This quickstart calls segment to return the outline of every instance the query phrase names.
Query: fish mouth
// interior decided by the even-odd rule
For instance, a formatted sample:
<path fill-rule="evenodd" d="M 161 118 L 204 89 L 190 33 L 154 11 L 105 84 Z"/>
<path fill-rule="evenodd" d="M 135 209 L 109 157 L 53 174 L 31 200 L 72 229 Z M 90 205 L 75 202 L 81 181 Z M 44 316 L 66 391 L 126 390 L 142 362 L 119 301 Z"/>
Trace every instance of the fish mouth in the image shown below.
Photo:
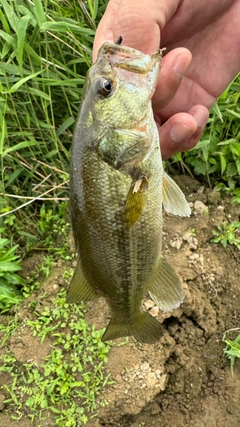
<path fill-rule="evenodd" d="M 156 69 L 156 72 L 160 70 L 162 54 L 160 50 L 151 56 L 143 53 L 133 48 L 127 47 L 120 44 L 113 44 L 106 41 L 99 50 L 98 55 L 98 60 L 105 59 L 115 67 L 117 67 L 139 74 L 146 74 Z"/>

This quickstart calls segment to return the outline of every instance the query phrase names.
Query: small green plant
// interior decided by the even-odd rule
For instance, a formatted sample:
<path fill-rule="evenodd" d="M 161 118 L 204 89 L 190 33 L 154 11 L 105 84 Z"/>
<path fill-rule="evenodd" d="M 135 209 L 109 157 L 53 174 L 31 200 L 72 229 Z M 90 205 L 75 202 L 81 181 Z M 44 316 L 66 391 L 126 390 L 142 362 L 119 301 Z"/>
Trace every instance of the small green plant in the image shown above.
<path fill-rule="evenodd" d="M 18 317 L 16 313 L 14 317 L 11 317 L 7 318 L 7 316 L 4 323 L 1 322 L 0 325 L 0 348 L 4 346 L 6 342 L 16 329 L 18 324 Z"/>
<path fill-rule="evenodd" d="M 224 222 L 216 228 L 218 229 L 211 232 L 216 236 L 215 238 L 211 240 L 211 242 L 218 243 L 220 242 L 226 249 L 227 244 L 229 244 L 235 246 L 239 249 L 240 249 L 240 222 L 236 221 L 232 221 L 229 225 L 227 222 Z"/>
<path fill-rule="evenodd" d="M 46 208 L 45 204 L 43 204 L 40 210 L 39 228 L 42 238 L 43 248 L 41 249 L 50 251 L 54 256 L 56 260 L 60 258 L 66 261 L 70 260 L 75 256 L 70 254 L 69 240 L 69 236 L 71 227 L 68 219 L 66 219 L 67 215 L 66 212 L 68 205 L 67 203 L 60 203 L 54 213 L 52 208 Z"/>
<path fill-rule="evenodd" d="M 44 273 L 46 279 L 47 278 L 48 278 L 50 274 L 51 270 L 52 269 L 54 264 L 53 263 L 54 260 L 52 256 L 45 256 L 43 260 L 43 261 L 39 267 L 39 271 Z"/>
<path fill-rule="evenodd" d="M 60 292 L 54 302 L 53 308 L 37 306 L 33 318 L 25 321 L 23 327 L 30 327 L 33 335 L 40 337 L 42 343 L 47 336 L 53 341 L 51 346 L 52 350 L 39 367 L 35 363 L 29 362 L 19 365 L 11 352 L 7 352 L 0 370 L 7 372 L 12 376 L 12 383 L 2 387 L 8 392 L 8 397 L 5 403 L 14 409 L 15 416 L 18 420 L 27 412 L 31 421 L 36 420 L 39 427 L 47 412 L 55 421 L 55 425 L 62 427 L 80 427 L 86 423 L 89 417 L 95 416 L 97 405 L 107 405 L 103 393 L 104 388 L 109 382 L 109 376 L 105 374 L 104 366 L 111 345 L 101 342 L 103 331 L 97 331 L 89 326 L 84 319 L 83 306 L 69 305 L 65 303 L 66 290 Z"/>
<path fill-rule="evenodd" d="M 240 358 L 240 333 L 234 340 L 228 339 L 227 340 L 226 335 L 231 332 L 237 330 L 239 330 L 240 328 L 235 328 L 237 329 L 232 329 L 225 332 L 223 336 L 223 342 L 225 342 L 227 344 L 224 350 L 224 353 L 226 357 L 230 359 L 230 364 L 231 372 L 233 373 L 235 358 Z"/>
<path fill-rule="evenodd" d="M 191 231 L 190 232 L 193 237 L 196 237 L 196 230 L 197 229 L 193 228 L 189 230 Z"/>
<path fill-rule="evenodd" d="M 233 192 L 234 196 L 231 201 L 233 203 L 240 203 L 240 188 L 236 188 Z"/>
<path fill-rule="evenodd" d="M 15 254 L 18 245 L 11 246 L 11 240 L 4 238 L 2 238 L 0 233 L 0 307 L 0 312 L 5 312 L 9 310 L 13 305 L 18 303 L 21 299 L 21 296 L 16 286 L 23 285 L 25 284 L 25 281 L 15 272 L 21 270 L 19 256 Z M 1 234 L 4 230 L 4 228 L 0 229 Z"/>

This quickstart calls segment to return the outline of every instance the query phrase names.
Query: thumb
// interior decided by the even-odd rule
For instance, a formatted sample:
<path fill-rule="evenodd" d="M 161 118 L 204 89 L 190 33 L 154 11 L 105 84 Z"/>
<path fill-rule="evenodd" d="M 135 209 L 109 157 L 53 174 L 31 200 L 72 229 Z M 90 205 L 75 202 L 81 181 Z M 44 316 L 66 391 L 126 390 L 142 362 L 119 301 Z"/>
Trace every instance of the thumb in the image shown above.
<path fill-rule="evenodd" d="M 97 53 L 102 44 L 107 41 L 113 43 L 121 36 L 125 45 L 139 50 L 146 54 L 151 54 L 160 48 L 160 30 L 165 24 L 165 18 L 168 14 L 159 0 L 141 0 L 137 2 L 134 0 L 110 0 L 105 13 L 98 27 L 95 38 L 93 50 L 93 60 L 96 61 Z"/>

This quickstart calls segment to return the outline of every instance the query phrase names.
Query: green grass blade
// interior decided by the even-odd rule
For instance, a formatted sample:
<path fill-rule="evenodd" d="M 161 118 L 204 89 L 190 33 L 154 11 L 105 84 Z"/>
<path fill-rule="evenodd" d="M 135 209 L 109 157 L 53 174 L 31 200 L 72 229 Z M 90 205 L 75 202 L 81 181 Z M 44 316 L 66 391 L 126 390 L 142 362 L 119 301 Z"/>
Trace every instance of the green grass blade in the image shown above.
<path fill-rule="evenodd" d="M 33 11 L 36 19 L 38 23 L 39 27 L 46 21 L 46 17 L 42 3 L 42 1 L 40 0 L 33 0 L 34 4 L 34 7 Z"/>
<path fill-rule="evenodd" d="M 10 4 L 9 2 L 5 0 L 1 0 L 1 3 L 4 9 L 6 17 L 8 18 L 8 21 L 13 30 L 17 33 L 18 29 L 19 22 L 19 18 L 18 17 L 14 11 L 14 8 Z"/>
<path fill-rule="evenodd" d="M 226 111 L 229 115 L 238 118 L 236 119 L 240 119 L 240 114 L 235 111 L 227 109 L 226 110 Z"/>
<path fill-rule="evenodd" d="M 40 29 L 45 31 L 60 32 L 72 32 L 76 34 L 83 34 L 94 35 L 95 33 L 94 31 L 88 28 L 82 27 L 78 25 L 73 24 L 64 22 L 65 21 L 60 22 L 56 22 L 46 21 L 41 25 Z"/>
<path fill-rule="evenodd" d="M 1 30 L 0 31 L 0 37 L 1 37 L 10 45 L 15 48 L 17 45 L 17 43 L 16 38 L 15 38 L 12 36 Z M 1 56 L 2 58 L 2 53 Z"/>
<path fill-rule="evenodd" d="M 73 124 L 74 124 L 75 120 L 75 118 L 71 116 L 72 117 L 70 117 L 64 121 L 60 127 L 59 127 L 57 131 L 57 135 L 59 136 L 67 129 Z"/>
<path fill-rule="evenodd" d="M 40 71 L 30 75 L 21 79 L 15 84 L 13 85 L 7 93 L 11 94 L 17 91 L 18 91 L 19 88 L 26 82 L 31 79 L 33 79 L 38 75 L 43 72 L 42 71 L 41 69 Z"/>
<path fill-rule="evenodd" d="M 3 155 L 3 157 L 11 152 L 15 151 L 17 152 L 22 149 L 28 147 L 30 147 L 40 144 L 36 141 L 24 141 L 15 145 L 4 150 Z"/>
<path fill-rule="evenodd" d="M 96 19 L 97 14 L 98 10 L 99 0 L 94 0 L 94 10 L 93 19 Z"/>
<path fill-rule="evenodd" d="M 1 9 L 0 10 L 0 21 L 5 31 L 9 34 L 11 33 L 11 31 L 7 20 Z"/>
<path fill-rule="evenodd" d="M 1 111 L 0 113 L 0 122 L 1 120 L 0 129 L 0 156 L 4 155 L 3 154 L 3 151 L 4 141 L 7 136 L 7 126 L 4 115 L 1 114 Z M 3 167 L 2 170 L 3 172 Z M 6 109 L 6 106 L 5 107 Z"/>
<path fill-rule="evenodd" d="M 18 28 L 17 39 L 17 56 L 18 62 L 20 69 L 22 69 L 23 61 L 24 44 L 25 40 L 27 27 L 32 15 L 30 14 L 21 17 Z"/>

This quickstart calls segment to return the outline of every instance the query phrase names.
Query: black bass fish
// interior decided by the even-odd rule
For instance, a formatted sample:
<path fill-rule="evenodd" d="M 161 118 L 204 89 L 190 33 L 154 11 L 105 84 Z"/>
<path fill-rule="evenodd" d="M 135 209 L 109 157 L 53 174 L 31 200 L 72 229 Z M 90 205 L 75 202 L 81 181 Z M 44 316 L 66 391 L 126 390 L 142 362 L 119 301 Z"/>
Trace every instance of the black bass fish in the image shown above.
<path fill-rule="evenodd" d="M 75 303 L 92 300 L 98 296 L 105 296 L 111 311 L 111 319 L 103 336 L 103 341 L 131 335 L 137 340 L 144 343 L 152 343 L 160 339 L 163 334 L 163 328 L 158 321 L 142 309 L 141 302 L 147 292 L 162 310 L 169 311 L 179 306 L 183 300 L 184 296 L 182 285 L 177 275 L 161 255 L 162 247 L 162 203 L 167 212 L 182 216 L 190 216 L 190 208 L 177 184 L 164 172 L 161 157 L 158 132 L 153 115 L 151 101 L 158 79 L 161 65 L 161 51 L 149 56 L 134 49 L 105 42 L 99 51 L 97 60 L 89 70 L 86 78 L 81 106 L 74 133 L 71 164 L 70 193 L 71 218 L 75 242 L 79 256 L 78 264 L 68 291 L 67 303 Z"/>

